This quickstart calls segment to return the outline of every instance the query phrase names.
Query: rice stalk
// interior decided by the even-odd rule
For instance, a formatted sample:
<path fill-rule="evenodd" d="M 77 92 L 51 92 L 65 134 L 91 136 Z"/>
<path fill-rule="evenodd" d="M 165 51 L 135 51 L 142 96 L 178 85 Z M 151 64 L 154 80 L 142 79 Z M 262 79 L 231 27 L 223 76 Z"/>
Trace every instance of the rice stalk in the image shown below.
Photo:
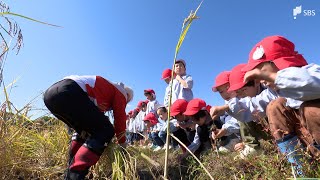
<path fill-rule="evenodd" d="M 10 15 L 19 17 L 32 21 L 43 24 L 56 27 L 60 27 L 62 26 L 52 24 L 45 22 L 34 19 L 20 14 L 9 12 L 0 12 L 0 16 Z"/>
<path fill-rule="evenodd" d="M 184 20 L 178 42 L 176 46 L 174 57 L 173 67 L 172 70 L 170 84 L 170 92 L 169 99 L 168 114 L 167 129 L 166 144 L 165 157 L 164 176 L 163 174 L 164 179 L 167 179 L 168 171 L 168 160 L 169 146 L 170 130 L 169 125 L 170 113 L 170 109 L 172 101 L 172 86 L 175 68 L 176 59 L 178 54 L 180 50 L 180 48 L 191 25 L 194 19 L 198 19 L 198 17 L 196 15 L 197 12 L 201 6 L 203 1 L 202 0 L 193 14 L 192 10 L 188 17 L 184 19 Z M 186 24 L 186 28 L 185 26 Z"/>

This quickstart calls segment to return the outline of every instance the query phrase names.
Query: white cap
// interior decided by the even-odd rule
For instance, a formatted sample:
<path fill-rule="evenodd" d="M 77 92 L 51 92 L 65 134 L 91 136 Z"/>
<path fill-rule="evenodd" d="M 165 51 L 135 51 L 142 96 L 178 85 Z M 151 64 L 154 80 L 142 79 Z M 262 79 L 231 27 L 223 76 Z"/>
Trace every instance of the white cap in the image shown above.
<path fill-rule="evenodd" d="M 134 93 L 132 89 L 130 87 L 124 86 L 124 88 L 127 94 L 127 103 L 128 103 L 133 99 Z"/>

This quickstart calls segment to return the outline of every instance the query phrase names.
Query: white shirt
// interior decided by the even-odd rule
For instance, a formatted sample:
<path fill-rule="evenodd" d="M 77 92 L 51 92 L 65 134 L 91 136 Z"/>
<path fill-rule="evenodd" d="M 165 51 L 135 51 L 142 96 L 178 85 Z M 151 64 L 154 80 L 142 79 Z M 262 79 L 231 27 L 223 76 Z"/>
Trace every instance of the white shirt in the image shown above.
<path fill-rule="evenodd" d="M 185 80 L 188 85 L 187 89 L 186 87 L 185 89 L 182 84 L 176 79 L 173 80 L 172 89 L 173 89 L 172 96 L 172 103 L 173 103 L 178 99 L 186 99 L 184 100 L 189 101 L 193 99 L 193 93 L 191 89 L 193 88 L 193 80 L 191 76 L 189 75 L 185 75 L 180 77 L 184 80 Z"/>
<path fill-rule="evenodd" d="M 277 72 L 277 75 L 275 81 L 275 85 L 279 88 L 279 92 L 280 96 L 287 97 L 298 100 L 305 101 L 311 100 L 318 99 L 320 98 L 320 66 L 316 64 L 310 64 L 300 68 L 298 67 L 292 67 L 286 68 Z"/>

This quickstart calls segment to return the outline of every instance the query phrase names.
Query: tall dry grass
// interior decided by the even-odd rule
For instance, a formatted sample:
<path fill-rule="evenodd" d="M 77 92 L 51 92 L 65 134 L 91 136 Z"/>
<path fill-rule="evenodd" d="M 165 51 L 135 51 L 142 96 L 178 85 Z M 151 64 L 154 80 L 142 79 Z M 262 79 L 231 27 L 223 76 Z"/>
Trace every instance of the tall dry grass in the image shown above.
<path fill-rule="evenodd" d="M 30 122 L 27 118 L 16 112 L 1 112 L 0 121 L 0 179 L 62 179 L 66 168 L 68 147 L 70 136 L 64 124 L 53 118 L 46 122 L 36 121 Z M 200 156 L 200 160 L 214 179 L 280 179 L 293 178 L 290 165 L 286 161 L 283 156 L 279 155 L 274 145 L 268 142 L 263 142 L 264 154 L 252 157 L 246 160 L 234 159 L 236 153 L 225 154 L 221 153 L 219 156 L 212 150 Z M 154 152 L 150 149 L 142 149 L 137 146 L 131 146 L 124 149 L 114 143 L 110 143 L 96 165 L 91 168 L 87 179 L 163 179 L 165 151 Z M 180 163 L 177 159 L 179 151 L 170 150 L 168 161 L 168 179 L 209 179 L 204 169 L 200 167 L 193 157 L 189 157 L 184 161 Z M 304 168 L 305 177 L 320 177 L 320 167 L 318 162 L 306 161 Z"/>

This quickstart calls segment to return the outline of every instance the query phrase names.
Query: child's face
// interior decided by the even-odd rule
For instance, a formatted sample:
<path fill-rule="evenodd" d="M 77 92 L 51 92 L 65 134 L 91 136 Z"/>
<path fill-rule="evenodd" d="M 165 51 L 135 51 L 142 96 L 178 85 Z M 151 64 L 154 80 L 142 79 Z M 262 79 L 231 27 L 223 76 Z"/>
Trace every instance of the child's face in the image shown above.
<path fill-rule="evenodd" d="M 163 80 L 168 84 L 170 83 L 170 78 L 166 78 L 166 79 Z"/>
<path fill-rule="evenodd" d="M 147 94 L 144 94 L 149 101 L 152 101 L 153 99 L 152 95 L 149 93 L 145 93 Z"/>
<path fill-rule="evenodd" d="M 161 120 L 167 120 L 168 116 L 168 113 L 167 112 L 163 112 L 160 108 L 159 110 L 158 108 L 157 113 L 159 116 Z"/>
<path fill-rule="evenodd" d="M 235 92 L 228 92 L 229 87 L 229 83 L 227 83 L 223 85 L 217 87 L 217 90 L 220 94 L 223 99 L 228 101 L 229 100 L 234 97 L 235 97 Z"/>
<path fill-rule="evenodd" d="M 185 120 L 185 116 L 182 114 L 180 113 L 174 117 L 177 121 L 181 122 Z"/>
<path fill-rule="evenodd" d="M 275 66 L 275 64 L 271 62 L 266 62 L 259 64 L 256 68 L 261 70 L 263 72 L 276 73 L 280 70 Z M 274 83 L 263 80 L 260 81 L 260 82 L 265 85 L 273 89 L 277 88 L 276 87 L 274 84 Z"/>
<path fill-rule="evenodd" d="M 178 62 L 180 63 L 176 63 L 175 66 L 175 73 L 178 75 L 185 75 L 186 71 L 186 69 L 182 62 Z"/>
<path fill-rule="evenodd" d="M 141 109 L 144 113 L 145 112 L 147 108 L 146 104 L 144 107 L 143 105 Z"/>
<path fill-rule="evenodd" d="M 258 93 L 260 83 L 256 82 L 255 82 L 254 86 L 246 86 L 241 88 L 237 90 L 236 91 L 237 97 L 239 98 L 243 98 L 248 96 L 249 97 L 255 97 Z"/>
<path fill-rule="evenodd" d="M 200 126 L 201 126 L 205 123 L 206 119 L 206 117 L 202 117 L 198 119 L 197 119 L 193 116 L 191 116 L 193 122 L 199 125 Z"/>
<path fill-rule="evenodd" d="M 149 127 L 150 129 L 151 125 L 150 121 L 146 120 L 148 121 L 145 121 L 145 125 L 146 125 L 148 129 Z"/>

